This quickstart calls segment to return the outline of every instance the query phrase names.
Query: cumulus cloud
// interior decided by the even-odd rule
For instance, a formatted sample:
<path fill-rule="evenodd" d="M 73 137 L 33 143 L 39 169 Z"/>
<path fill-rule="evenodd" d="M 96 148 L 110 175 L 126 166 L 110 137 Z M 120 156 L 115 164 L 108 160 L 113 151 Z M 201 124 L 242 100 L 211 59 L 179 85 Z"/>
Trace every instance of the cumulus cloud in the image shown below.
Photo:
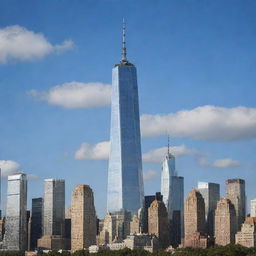
<path fill-rule="evenodd" d="M 20 167 L 20 166 L 17 162 L 10 160 L 0 160 L 0 167 L 2 176 L 7 176 L 16 172 L 17 172 Z"/>
<path fill-rule="evenodd" d="M 143 173 L 143 177 L 144 181 L 147 181 L 155 179 L 158 175 L 158 173 L 157 172 L 153 170 L 148 170 L 150 171 L 147 171 Z"/>
<path fill-rule="evenodd" d="M 208 167 L 223 168 L 237 168 L 241 167 L 241 163 L 239 161 L 231 159 L 232 158 L 226 158 L 218 159 L 214 160 L 216 161 L 210 162 L 205 158 L 203 157 L 199 157 L 197 163 L 198 161 L 198 164 L 204 167 Z"/>
<path fill-rule="evenodd" d="M 167 152 L 167 147 L 161 147 L 163 148 L 158 148 L 150 151 L 146 153 L 144 153 L 142 157 L 144 162 L 162 162 Z M 170 147 L 170 152 L 176 157 L 178 157 L 186 155 L 198 155 L 207 154 L 194 149 L 190 149 L 185 146 L 186 145 L 182 145 L 180 146 L 176 146 Z"/>
<path fill-rule="evenodd" d="M 76 160 L 107 160 L 109 156 L 109 152 L 110 142 L 108 141 L 104 141 L 93 145 L 91 145 L 87 143 L 82 143 L 79 149 L 75 152 L 75 156 L 74 156 Z"/>
<path fill-rule="evenodd" d="M 40 33 L 36 33 L 18 25 L 10 26 L 0 29 L 0 63 L 5 63 L 10 60 L 29 61 L 42 58 L 52 53 L 58 53 L 69 49 L 73 47 L 73 41 L 69 40 L 66 40 L 60 44 L 54 45 L 47 40 L 44 35 Z"/>
<path fill-rule="evenodd" d="M 173 137 L 190 137 L 194 139 L 208 140 L 227 141 L 240 140 L 254 138 L 256 137 L 256 108 L 249 108 L 241 106 L 232 108 L 217 107 L 215 106 L 207 105 L 205 106 L 201 106 L 191 110 L 182 110 L 174 113 L 163 115 L 153 115 L 145 114 L 141 116 L 141 121 L 142 135 L 150 137 L 169 134 Z"/>
<path fill-rule="evenodd" d="M 74 158 L 77 160 L 108 160 L 109 157 L 110 143 L 109 141 L 104 141 L 98 143 L 94 145 L 90 145 L 89 143 L 84 142 L 75 153 Z M 167 147 L 163 147 L 161 148 L 155 149 L 143 154 L 142 158 L 144 162 L 162 162 L 167 152 Z M 180 145 L 182 146 L 176 146 L 170 147 L 170 149 L 171 153 L 177 157 L 179 157 L 185 155 L 198 155 L 202 156 L 208 154 L 197 150 L 188 148 L 184 145 Z"/>
<path fill-rule="evenodd" d="M 36 99 L 48 102 L 50 104 L 57 105 L 61 107 L 72 109 L 73 108 L 86 108 L 99 107 L 111 104 L 111 86 L 107 84 L 99 83 L 101 82 L 89 83 L 73 82 L 65 83 L 61 85 L 57 85 L 49 89 L 48 91 L 42 92 L 36 90 L 32 90 L 27 93 Z"/>

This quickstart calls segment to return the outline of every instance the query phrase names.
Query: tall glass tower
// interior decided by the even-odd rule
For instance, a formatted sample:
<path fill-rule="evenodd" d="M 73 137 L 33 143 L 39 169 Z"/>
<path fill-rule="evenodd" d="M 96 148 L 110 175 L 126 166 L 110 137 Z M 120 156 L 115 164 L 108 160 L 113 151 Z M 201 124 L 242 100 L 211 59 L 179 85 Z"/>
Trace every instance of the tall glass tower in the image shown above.
<path fill-rule="evenodd" d="M 168 216 L 170 224 L 170 242 L 173 247 L 177 247 L 181 242 L 183 236 L 183 232 L 184 226 L 183 228 L 184 210 L 184 177 L 179 177 L 175 168 L 175 157 L 170 153 L 169 148 L 169 137 L 168 139 L 168 151 L 166 155 L 162 165 L 161 182 L 161 193 L 163 196 L 163 201 L 165 204 L 168 212 Z"/>
<path fill-rule="evenodd" d="M 123 36 L 122 59 L 119 64 L 116 64 L 112 71 L 112 104 L 111 113 L 110 150 L 108 176 L 107 205 L 108 212 L 112 213 L 122 210 L 130 211 L 133 214 L 137 213 L 138 209 L 142 207 L 143 203 L 144 193 L 142 174 L 141 143 L 139 109 L 137 80 L 136 67 L 127 60 L 126 55 L 125 27 L 123 24 Z"/>

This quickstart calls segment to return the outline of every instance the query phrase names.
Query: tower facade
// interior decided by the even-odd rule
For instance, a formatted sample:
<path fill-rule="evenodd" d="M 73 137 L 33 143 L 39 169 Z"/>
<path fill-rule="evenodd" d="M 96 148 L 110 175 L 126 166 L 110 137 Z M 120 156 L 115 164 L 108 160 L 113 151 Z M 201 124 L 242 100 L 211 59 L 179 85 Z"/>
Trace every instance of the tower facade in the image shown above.
<path fill-rule="evenodd" d="M 142 173 L 141 146 L 140 123 L 138 93 L 136 67 L 126 60 L 125 33 L 123 28 L 123 53 L 121 62 L 114 67 L 112 71 L 112 93 L 111 116 L 110 147 L 108 177 L 107 206 L 108 212 L 114 212 L 122 210 L 130 211 L 132 214 L 136 214 L 139 208 L 141 208 L 143 204 L 144 193 Z"/>
<path fill-rule="evenodd" d="M 205 233 L 205 205 L 204 200 L 201 194 L 198 190 L 194 189 L 188 194 L 188 195 L 185 202 L 184 213 L 184 222 L 185 238 L 184 243 L 186 247 L 193 247 L 194 241 L 191 241 L 194 239 L 194 235 L 197 233 L 201 235 Z"/>
<path fill-rule="evenodd" d="M 44 201 L 43 218 L 43 235 L 46 236 L 59 236 L 63 237 L 64 235 L 65 217 L 65 181 L 61 179 L 45 179 Z"/>
<path fill-rule="evenodd" d="M 202 196 L 203 196 L 205 204 L 205 208 L 206 226 L 206 230 L 208 234 L 208 235 L 213 236 L 214 234 L 214 228 L 215 212 L 217 205 L 217 203 L 220 198 L 220 185 L 215 183 L 202 182 L 198 182 L 198 189 Z"/>
<path fill-rule="evenodd" d="M 87 185 L 79 185 L 75 187 L 75 188 L 72 194 L 71 222 L 71 247 L 72 251 L 80 250 L 88 247 L 92 245 L 96 244 L 96 215 L 94 203 L 94 198 L 92 189 Z"/>
<path fill-rule="evenodd" d="M 32 207 L 31 226 L 31 231 L 30 245 L 30 249 L 33 250 L 37 247 L 37 241 L 42 235 L 43 216 L 43 198 L 33 198 L 32 201 Z"/>
<path fill-rule="evenodd" d="M 158 237 L 160 244 L 163 249 L 168 247 L 169 245 L 169 226 L 168 215 L 167 210 L 164 203 L 162 201 L 154 200 L 151 204 L 148 210 L 148 232 L 150 235 L 154 235 Z"/>
<path fill-rule="evenodd" d="M 256 217 L 256 199 L 254 199 L 250 201 L 250 217 Z"/>
<path fill-rule="evenodd" d="M 6 220 L 6 230 L 4 240 L 4 248 L 11 250 L 27 250 L 27 180 L 25 174 L 16 174 L 8 176 L 8 186 L 7 197 Z"/>
<path fill-rule="evenodd" d="M 163 196 L 163 201 L 165 204 L 168 212 L 168 216 L 170 225 L 170 241 L 172 246 L 177 247 L 181 243 L 181 239 L 184 235 L 183 236 L 184 230 L 183 224 L 184 214 L 184 178 L 178 176 L 175 167 L 175 158 L 169 151 L 169 144 L 168 146 L 168 152 L 164 160 L 162 165 L 161 182 L 161 193 Z"/>
<path fill-rule="evenodd" d="M 229 199 L 228 199 L 223 198 L 218 201 L 217 206 L 215 213 L 215 244 L 224 246 L 228 244 L 236 242 L 235 241 L 235 220 L 236 222 L 235 210 L 234 206 Z"/>
<path fill-rule="evenodd" d="M 239 231 L 241 230 L 241 226 L 243 223 L 245 219 L 246 215 L 246 202 L 245 185 L 245 181 L 242 179 L 228 179 L 226 182 L 226 196 L 231 202 L 234 206 L 236 215 L 236 227 L 235 232 Z"/>

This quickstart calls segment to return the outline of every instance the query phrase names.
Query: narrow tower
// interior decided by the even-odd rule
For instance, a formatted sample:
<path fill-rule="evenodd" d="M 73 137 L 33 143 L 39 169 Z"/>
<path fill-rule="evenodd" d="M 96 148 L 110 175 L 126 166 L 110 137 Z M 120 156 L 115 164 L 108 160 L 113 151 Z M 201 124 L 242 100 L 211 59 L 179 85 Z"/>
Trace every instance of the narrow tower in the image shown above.
<path fill-rule="evenodd" d="M 138 209 L 142 207 L 143 203 L 144 193 L 142 174 L 141 143 L 139 109 L 137 80 L 136 67 L 127 60 L 126 52 L 125 29 L 125 24 L 123 24 L 122 58 L 119 64 L 116 64 L 112 71 L 112 98 L 111 115 L 110 150 L 108 176 L 107 205 L 108 212 L 116 212 L 123 209 L 129 211 L 133 214 L 137 213 Z"/>
<path fill-rule="evenodd" d="M 173 247 L 177 247 L 181 242 L 183 236 L 184 230 L 183 224 L 184 214 L 184 178 L 178 176 L 175 167 L 175 157 L 170 153 L 169 140 L 169 135 L 168 138 L 168 142 L 167 153 L 162 164 L 161 183 L 161 193 L 163 196 L 163 201 L 166 206 L 168 212 L 168 216 L 170 224 L 170 242 Z"/>

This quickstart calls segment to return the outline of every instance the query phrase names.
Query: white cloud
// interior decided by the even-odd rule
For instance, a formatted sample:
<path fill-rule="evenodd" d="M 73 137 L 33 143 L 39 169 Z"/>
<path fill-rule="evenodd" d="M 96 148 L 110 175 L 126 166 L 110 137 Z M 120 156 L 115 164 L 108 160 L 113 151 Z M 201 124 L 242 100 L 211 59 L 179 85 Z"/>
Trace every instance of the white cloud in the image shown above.
<path fill-rule="evenodd" d="M 90 145 L 90 144 L 85 142 L 81 144 L 80 148 L 75 152 L 74 158 L 77 160 L 108 160 L 109 157 L 110 143 L 109 141 L 104 141 L 98 143 L 94 145 Z M 163 147 L 161 148 L 155 149 L 143 154 L 142 157 L 144 162 L 159 162 L 163 161 L 165 155 L 166 155 L 167 151 L 167 147 Z M 197 150 L 188 148 L 184 145 L 180 145 L 182 146 L 176 146 L 170 147 L 170 149 L 171 153 L 178 157 L 185 155 L 204 155 L 208 153 L 201 152 Z"/>
<path fill-rule="evenodd" d="M 218 159 L 214 160 L 216 161 L 210 162 L 205 158 L 203 157 L 199 157 L 197 160 L 198 164 L 204 167 L 208 167 L 223 168 L 237 168 L 241 167 L 241 165 L 239 161 L 231 159 L 232 158 L 226 158 Z"/>
<path fill-rule="evenodd" d="M 75 152 L 75 156 L 74 156 L 76 160 L 107 160 L 109 156 L 109 152 L 110 142 L 108 141 L 104 141 L 99 143 L 98 143 L 95 145 L 91 146 L 90 144 L 86 143 L 82 143 L 79 149 Z"/>
<path fill-rule="evenodd" d="M 152 180 L 158 176 L 158 173 L 157 172 L 153 170 L 148 170 L 150 171 L 147 171 L 143 173 L 143 177 L 144 181 L 147 181 Z"/>
<path fill-rule="evenodd" d="M 20 166 L 17 162 L 10 160 L 0 160 L 0 165 L 2 176 L 7 176 L 16 172 L 17 172 L 20 167 Z"/>
<path fill-rule="evenodd" d="M 44 35 L 40 33 L 36 33 L 18 25 L 10 26 L 0 29 L 0 63 L 5 63 L 10 60 L 29 61 L 36 59 L 40 59 L 51 53 L 58 53 L 69 49 L 73 47 L 73 42 L 70 40 L 66 40 L 62 43 L 58 45 L 53 45 L 46 39 Z"/>
<path fill-rule="evenodd" d="M 30 180 L 36 180 L 40 178 L 38 175 L 34 174 L 27 174 L 27 179 Z"/>
<path fill-rule="evenodd" d="M 143 161 L 146 162 L 162 162 L 167 152 L 167 147 L 163 147 L 161 148 L 155 149 L 143 154 Z M 178 157 L 186 155 L 196 155 L 207 154 L 194 149 L 190 149 L 185 146 L 186 145 L 182 145 L 180 146 L 176 146 L 170 147 L 170 152 L 176 157 Z"/>
<path fill-rule="evenodd" d="M 173 137 L 190 137 L 196 139 L 206 140 L 229 141 L 256 138 L 256 108 L 249 108 L 241 106 L 232 108 L 216 107 L 217 106 L 206 105 L 190 110 L 182 110 L 178 112 L 164 115 L 153 115 L 145 114 L 141 116 L 141 121 L 142 135 L 151 137 L 169 134 Z"/>
<path fill-rule="evenodd" d="M 74 82 L 65 83 L 61 85 L 54 86 L 47 91 L 46 92 L 42 92 L 34 90 L 29 91 L 28 94 L 37 99 L 48 102 L 48 103 L 71 109 L 74 108 L 86 108 L 99 107 L 111 104 L 111 87 L 110 85 L 97 82 L 93 83 L 83 83 L 74 81 Z"/>

